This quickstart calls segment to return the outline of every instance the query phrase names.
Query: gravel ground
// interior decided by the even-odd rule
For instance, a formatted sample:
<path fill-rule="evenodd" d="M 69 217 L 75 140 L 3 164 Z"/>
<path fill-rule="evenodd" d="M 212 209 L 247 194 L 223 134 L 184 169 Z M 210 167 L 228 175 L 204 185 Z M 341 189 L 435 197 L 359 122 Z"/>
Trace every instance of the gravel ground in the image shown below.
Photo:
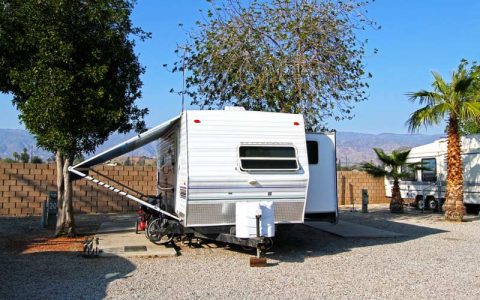
<path fill-rule="evenodd" d="M 455 224 L 443 222 L 440 215 L 426 214 L 410 211 L 403 215 L 392 215 L 386 212 L 385 207 L 380 207 L 367 214 L 343 211 L 341 217 L 347 221 L 402 233 L 407 236 L 400 238 L 376 239 L 345 239 L 299 225 L 289 229 L 281 228 L 278 246 L 268 256 L 270 265 L 265 268 L 250 268 L 247 261 L 253 253 L 236 248 L 227 248 L 212 244 L 208 244 L 196 249 L 182 247 L 180 256 L 173 258 L 136 258 L 128 260 L 121 258 L 84 259 L 73 253 L 17 254 L 9 252 L 0 252 L 0 299 L 21 298 L 67 298 L 96 299 L 103 298 L 126 299 L 134 298 L 139 299 L 169 298 L 178 299 L 244 298 L 251 299 L 314 299 L 329 298 L 352 299 L 432 299 L 480 299 L 480 218 L 469 215 L 466 222 Z"/>

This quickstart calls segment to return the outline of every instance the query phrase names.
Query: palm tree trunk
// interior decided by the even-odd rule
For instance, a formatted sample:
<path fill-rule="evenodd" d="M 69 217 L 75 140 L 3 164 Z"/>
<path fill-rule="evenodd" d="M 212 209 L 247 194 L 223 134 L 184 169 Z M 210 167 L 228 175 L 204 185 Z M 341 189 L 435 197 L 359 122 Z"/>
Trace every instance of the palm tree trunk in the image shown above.
<path fill-rule="evenodd" d="M 449 221 L 461 222 L 465 213 L 465 208 L 463 202 L 463 166 L 461 154 L 461 144 L 458 126 L 458 120 L 454 117 L 450 116 L 449 120 L 448 129 L 447 167 L 446 200 L 443 208 L 445 212 L 445 219 Z"/>
<path fill-rule="evenodd" d="M 402 213 L 404 212 L 403 207 L 403 200 L 401 196 L 399 185 L 399 179 L 395 178 L 393 183 L 392 190 L 392 198 L 390 204 L 390 211 L 393 213 Z"/>

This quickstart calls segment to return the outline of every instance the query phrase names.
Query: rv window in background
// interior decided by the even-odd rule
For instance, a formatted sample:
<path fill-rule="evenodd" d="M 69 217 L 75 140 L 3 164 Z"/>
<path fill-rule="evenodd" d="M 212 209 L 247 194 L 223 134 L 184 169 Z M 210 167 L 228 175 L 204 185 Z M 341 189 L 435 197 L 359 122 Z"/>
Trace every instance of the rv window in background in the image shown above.
<path fill-rule="evenodd" d="M 311 164 L 318 164 L 318 145 L 317 141 L 307 141 L 307 149 L 308 163 Z"/>
<path fill-rule="evenodd" d="M 295 147 L 277 146 L 241 146 L 239 150 L 241 169 L 246 171 L 259 170 L 265 171 L 266 170 L 288 170 L 292 171 L 298 169 Z"/>
<path fill-rule="evenodd" d="M 436 159 L 434 158 L 430 158 L 428 159 L 422 159 L 422 167 L 429 169 L 427 170 L 422 170 L 422 181 L 435 182 L 436 180 Z"/>
<path fill-rule="evenodd" d="M 402 165 L 401 168 L 401 173 L 405 173 L 409 175 L 408 177 L 403 179 L 405 181 L 417 181 L 417 171 L 413 170 L 409 167 L 405 165 Z"/>

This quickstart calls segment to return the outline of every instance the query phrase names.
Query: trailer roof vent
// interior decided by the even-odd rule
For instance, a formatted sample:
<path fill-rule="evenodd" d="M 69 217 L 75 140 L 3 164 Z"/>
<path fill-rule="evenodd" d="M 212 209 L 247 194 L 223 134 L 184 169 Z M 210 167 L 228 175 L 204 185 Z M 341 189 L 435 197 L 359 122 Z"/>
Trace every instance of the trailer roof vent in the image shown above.
<path fill-rule="evenodd" d="M 245 108 L 240 106 L 225 106 L 224 109 L 226 111 L 245 111 Z"/>

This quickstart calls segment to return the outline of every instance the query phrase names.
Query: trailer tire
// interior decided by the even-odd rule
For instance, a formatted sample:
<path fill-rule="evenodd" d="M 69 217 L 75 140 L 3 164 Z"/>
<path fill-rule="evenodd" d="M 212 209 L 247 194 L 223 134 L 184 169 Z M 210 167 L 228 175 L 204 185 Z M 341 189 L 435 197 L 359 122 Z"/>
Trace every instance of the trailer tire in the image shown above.
<path fill-rule="evenodd" d="M 425 200 L 423 199 L 419 199 L 417 202 L 417 209 L 421 210 L 425 209 Z"/>
<path fill-rule="evenodd" d="M 429 204 L 431 210 L 433 211 L 437 211 L 439 206 L 438 203 L 438 201 L 434 199 L 430 199 Z"/>

